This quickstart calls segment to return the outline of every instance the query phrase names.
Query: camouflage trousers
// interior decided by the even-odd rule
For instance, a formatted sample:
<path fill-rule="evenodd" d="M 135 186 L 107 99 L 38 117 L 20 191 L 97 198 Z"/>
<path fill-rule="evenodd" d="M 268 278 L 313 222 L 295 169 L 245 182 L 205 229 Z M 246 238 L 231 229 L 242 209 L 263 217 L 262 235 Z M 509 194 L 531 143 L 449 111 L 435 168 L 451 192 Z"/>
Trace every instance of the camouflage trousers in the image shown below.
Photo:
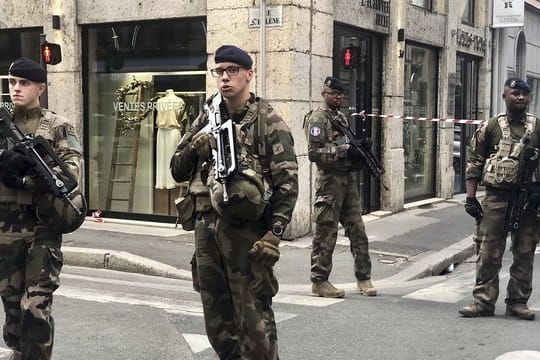
<path fill-rule="evenodd" d="M 195 229 L 195 237 L 196 259 L 200 293 L 203 306 L 205 324 L 207 335 L 213 348 L 221 359 L 266 360 L 278 359 L 278 351 L 276 325 L 272 308 L 272 297 L 278 292 L 278 284 L 271 268 L 262 266 L 252 261 L 248 254 L 252 244 L 266 232 L 266 225 L 255 223 L 233 224 L 217 217 L 214 212 L 197 213 Z"/>
<path fill-rule="evenodd" d="M 312 242 L 311 263 L 311 282 L 318 282 L 328 280 L 332 267 L 332 257 L 337 239 L 338 223 L 342 224 L 350 241 L 350 250 L 354 259 L 354 274 L 357 280 L 371 279 L 371 263 L 368 246 L 368 240 L 362 218 L 362 211 L 360 203 L 360 199 L 355 181 L 351 175 L 340 176 L 334 175 L 326 175 L 318 178 L 317 183 L 316 198 L 313 211 L 313 220 L 315 224 L 315 234 Z"/>
<path fill-rule="evenodd" d="M 490 309 L 494 309 L 499 293 L 499 273 L 502 266 L 502 260 L 506 245 L 507 233 L 504 229 L 504 220 L 509 197 L 509 191 L 488 191 L 482 203 L 484 215 L 478 226 L 477 240 L 480 245 L 476 267 L 476 278 L 473 293 L 475 300 Z M 540 229 L 540 222 L 535 212 L 526 210 L 521 218 L 519 230 L 511 235 L 511 248 L 513 260 L 510 270 L 510 276 L 507 287 L 507 296 L 505 300 L 506 304 L 522 303 L 526 304 L 532 292 L 532 280 L 534 255 Z"/>
<path fill-rule="evenodd" d="M 22 359 L 47 360 L 51 358 L 54 335 L 54 322 L 51 312 L 53 293 L 59 286 L 59 276 L 63 263 L 63 257 L 60 249 L 62 239 L 60 234 L 50 232 L 39 225 L 34 232 L 8 233 L 0 234 L 0 293 L 4 306 L 6 317 L 3 329 L 3 334 L 6 345 L 12 349 L 21 353 Z"/>

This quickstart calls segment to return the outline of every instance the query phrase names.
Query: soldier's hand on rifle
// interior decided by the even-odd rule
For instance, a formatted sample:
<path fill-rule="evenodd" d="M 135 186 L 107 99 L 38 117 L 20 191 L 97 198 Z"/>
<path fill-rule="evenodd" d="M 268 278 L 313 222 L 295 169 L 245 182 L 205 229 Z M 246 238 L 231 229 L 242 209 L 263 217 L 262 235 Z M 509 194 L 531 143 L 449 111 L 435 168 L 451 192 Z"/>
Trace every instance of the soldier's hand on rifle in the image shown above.
<path fill-rule="evenodd" d="M 357 160 L 362 159 L 362 154 L 356 145 L 352 144 L 349 144 L 349 147 L 347 152 L 349 159 L 353 160 Z"/>
<path fill-rule="evenodd" d="M 483 217 L 483 210 L 481 205 L 477 199 L 476 197 L 466 197 L 466 202 L 464 206 L 465 207 L 465 211 L 471 216 L 476 219 Z"/>
<path fill-rule="evenodd" d="M 12 149 L 2 151 L 0 155 L 0 178 L 4 185 L 13 189 L 24 189 L 24 176 L 28 174 L 29 169 L 34 165 L 32 159 L 25 155 L 24 150 L 16 146 Z"/>
<path fill-rule="evenodd" d="M 191 148 L 196 151 L 197 155 L 202 159 L 210 159 L 211 151 L 217 147 L 215 137 L 210 133 L 199 133 L 194 136 L 192 143 Z"/>
<path fill-rule="evenodd" d="M 249 252 L 249 255 L 253 257 L 253 261 L 255 261 L 262 265 L 271 267 L 279 260 L 280 254 L 279 248 L 280 238 L 276 235 L 270 230 L 261 238 L 261 239 L 255 242 L 253 246 Z"/>

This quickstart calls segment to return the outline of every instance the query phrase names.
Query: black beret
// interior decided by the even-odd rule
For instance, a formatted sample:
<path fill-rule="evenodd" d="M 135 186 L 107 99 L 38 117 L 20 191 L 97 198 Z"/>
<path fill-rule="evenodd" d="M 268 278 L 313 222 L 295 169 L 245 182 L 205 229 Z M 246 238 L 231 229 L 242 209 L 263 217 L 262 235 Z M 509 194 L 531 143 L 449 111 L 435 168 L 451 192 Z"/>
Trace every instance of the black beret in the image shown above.
<path fill-rule="evenodd" d="M 251 57 L 243 50 L 233 45 L 223 45 L 216 50 L 215 55 L 215 63 L 232 62 L 243 66 L 247 68 L 251 68 L 253 62 Z"/>
<path fill-rule="evenodd" d="M 9 74 L 13 76 L 19 77 L 39 83 L 45 83 L 47 79 L 46 77 L 46 73 L 42 66 L 36 62 L 30 59 L 26 58 L 18 58 L 11 64 L 9 70 Z"/>
<path fill-rule="evenodd" d="M 510 77 L 505 81 L 504 86 L 506 86 L 514 89 L 518 89 L 523 91 L 529 94 L 532 90 L 528 83 L 521 79 L 517 77 Z"/>
<path fill-rule="evenodd" d="M 327 76 L 324 82 L 324 84 L 325 86 L 331 89 L 341 91 L 345 91 L 345 85 L 338 79 L 331 76 Z"/>

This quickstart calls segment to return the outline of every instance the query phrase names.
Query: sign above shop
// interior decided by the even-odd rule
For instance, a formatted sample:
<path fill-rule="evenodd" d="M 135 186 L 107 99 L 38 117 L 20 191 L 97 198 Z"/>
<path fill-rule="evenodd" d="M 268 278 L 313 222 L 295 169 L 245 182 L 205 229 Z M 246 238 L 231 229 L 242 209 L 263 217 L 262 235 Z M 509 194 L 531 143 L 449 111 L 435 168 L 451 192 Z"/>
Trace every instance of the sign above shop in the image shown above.
<path fill-rule="evenodd" d="M 452 37 L 455 38 L 457 45 L 463 47 L 468 48 L 472 48 L 477 51 L 485 52 L 487 47 L 487 40 L 480 36 L 458 29 L 457 30 L 453 29 L 451 32 Z"/>
<path fill-rule="evenodd" d="M 279 27 L 283 26 L 283 22 L 282 5 L 278 5 L 276 6 L 270 6 L 266 7 L 266 27 Z M 249 8 L 249 28 L 256 28 L 260 27 L 261 19 L 260 12 L 260 8 Z"/>
<path fill-rule="evenodd" d="M 514 27 L 524 27 L 524 15 L 525 7 L 524 0 L 499 0 L 497 1 L 493 1 L 493 17 L 492 26 L 493 28 Z"/>

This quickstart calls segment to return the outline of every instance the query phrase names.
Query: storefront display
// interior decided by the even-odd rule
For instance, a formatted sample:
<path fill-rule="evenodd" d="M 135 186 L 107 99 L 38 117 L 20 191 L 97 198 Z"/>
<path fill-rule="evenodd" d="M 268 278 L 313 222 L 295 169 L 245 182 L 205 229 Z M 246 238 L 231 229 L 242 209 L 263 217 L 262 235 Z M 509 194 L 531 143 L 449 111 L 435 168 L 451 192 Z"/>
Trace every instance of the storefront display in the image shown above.
<path fill-rule="evenodd" d="M 435 173 L 437 144 L 436 139 L 437 126 L 435 122 L 420 120 L 403 120 L 403 142 L 405 162 L 405 200 L 409 201 L 419 198 L 426 198 L 435 194 Z M 404 112 L 406 116 L 431 118 L 436 117 L 437 92 L 437 54 L 435 50 L 422 46 L 407 44 L 405 59 L 405 73 Z"/>
<path fill-rule="evenodd" d="M 157 24 L 152 22 L 91 28 L 85 30 L 85 41 L 88 57 L 86 82 L 88 118 L 86 122 L 88 171 L 87 179 L 90 209 L 111 212 L 120 217 L 124 214 L 158 215 L 175 217 L 174 200 L 183 190 L 182 184 L 175 183 L 169 172 L 169 161 L 182 135 L 202 109 L 206 94 L 206 41 L 204 32 L 199 31 L 202 19 L 190 19 Z"/>

